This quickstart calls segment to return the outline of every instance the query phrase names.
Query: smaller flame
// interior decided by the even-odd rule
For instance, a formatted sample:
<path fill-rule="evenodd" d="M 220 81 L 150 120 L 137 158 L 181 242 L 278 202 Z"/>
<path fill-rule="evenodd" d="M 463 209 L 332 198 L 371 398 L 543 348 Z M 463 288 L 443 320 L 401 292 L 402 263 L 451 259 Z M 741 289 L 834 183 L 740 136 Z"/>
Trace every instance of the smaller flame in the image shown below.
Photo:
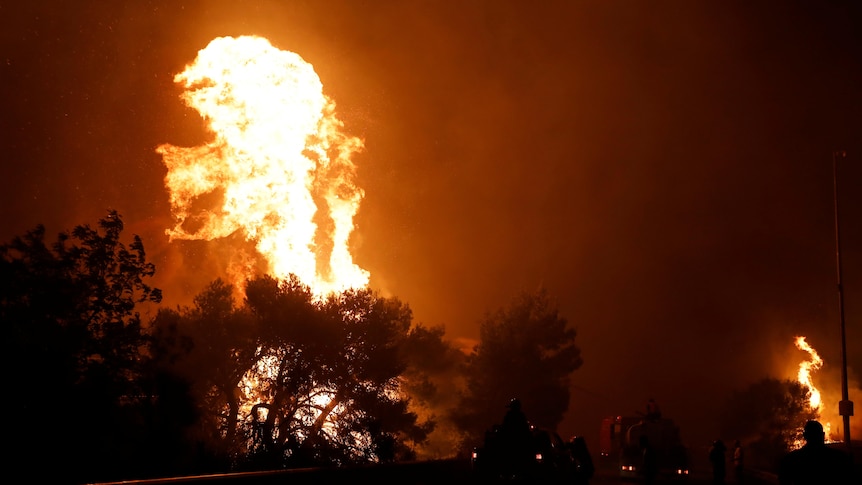
<path fill-rule="evenodd" d="M 795 343 L 797 348 L 806 352 L 810 355 L 812 360 L 804 361 L 799 364 L 798 377 L 799 382 L 809 388 L 810 392 L 810 406 L 820 412 L 822 406 L 821 396 L 820 392 L 814 385 L 811 378 L 811 372 L 817 370 L 822 366 L 823 362 L 818 354 L 807 342 L 804 336 L 796 337 Z"/>
<path fill-rule="evenodd" d="M 808 388 L 810 392 L 809 404 L 812 409 L 816 410 L 819 416 L 823 408 L 823 404 L 820 391 L 814 386 L 811 375 L 813 371 L 818 370 L 823 365 L 823 361 L 814 348 L 808 344 L 805 336 L 797 336 L 795 342 L 797 349 L 807 352 L 811 359 L 800 363 L 797 378 L 800 383 Z M 831 423 L 824 423 L 824 430 L 827 440 L 830 440 Z"/>

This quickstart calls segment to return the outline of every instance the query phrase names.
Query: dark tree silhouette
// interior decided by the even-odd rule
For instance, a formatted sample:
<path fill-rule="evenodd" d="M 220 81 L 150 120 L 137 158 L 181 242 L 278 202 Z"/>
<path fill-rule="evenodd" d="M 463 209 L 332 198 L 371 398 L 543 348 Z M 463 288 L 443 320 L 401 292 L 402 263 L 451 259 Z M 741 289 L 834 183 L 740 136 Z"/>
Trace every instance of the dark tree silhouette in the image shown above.
<path fill-rule="evenodd" d="M 480 328 L 480 341 L 468 358 L 466 369 L 467 388 L 455 421 L 468 433 L 464 446 L 472 446 L 480 442 L 485 431 L 500 420 L 510 399 L 519 398 L 532 424 L 540 427 L 555 428 L 562 420 L 570 401 L 569 384 L 571 374 L 582 365 L 580 350 L 575 344 L 576 331 L 559 313 L 546 290 L 540 289 L 532 293 L 523 292 L 514 299 L 508 307 L 488 315 Z"/>
<path fill-rule="evenodd" d="M 187 384 L 189 397 L 194 401 L 195 421 L 186 431 L 184 439 L 186 445 L 199 452 L 192 460 L 203 460 L 195 465 L 198 472 L 222 472 L 230 470 L 235 459 L 246 452 L 245 438 L 241 432 L 240 400 L 240 381 L 258 359 L 257 322 L 245 308 L 236 307 L 233 295 L 234 287 L 217 278 L 196 296 L 191 307 L 161 310 L 152 322 L 153 338 L 152 352 L 159 374 Z M 192 451 L 186 448 L 186 455 Z"/>
<path fill-rule="evenodd" d="M 808 420 L 818 419 L 818 411 L 809 405 L 810 393 L 809 388 L 796 381 L 765 378 L 744 389 L 734 392 L 725 403 L 720 418 L 720 435 L 738 439 L 746 444 L 749 451 L 746 458 L 749 465 L 759 466 L 763 469 L 774 469 L 778 459 L 796 444 L 803 442 L 801 431 Z"/>
<path fill-rule="evenodd" d="M 445 338 L 445 329 L 441 326 L 427 327 L 420 324 L 413 327 L 401 349 L 402 355 L 408 366 L 402 376 L 403 390 L 410 398 L 411 410 L 421 418 L 432 418 L 435 425 L 426 442 L 416 445 L 417 459 L 438 459 L 451 458 L 458 453 L 459 444 L 463 439 L 462 432 L 452 419 L 456 409 L 460 405 L 458 389 L 464 386 L 463 366 L 467 356 Z"/>
<path fill-rule="evenodd" d="M 416 415 L 408 411 L 408 401 L 402 397 L 399 378 L 408 366 L 400 351 L 408 336 L 413 315 L 408 306 L 395 299 L 382 298 L 370 290 L 350 290 L 330 296 L 322 302 L 310 304 L 309 290 L 294 280 L 274 284 L 270 278 L 249 282 L 246 300 L 253 313 L 259 317 L 264 336 L 260 342 L 262 357 L 271 363 L 267 368 L 255 367 L 253 375 L 258 383 L 256 408 L 265 411 L 254 424 L 259 450 L 267 455 L 287 458 L 291 465 L 299 466 L 396 460 L 410 457 L 410 444 L 424 440 L 429 428 L 418 423 Z"/>
<path fill-rule="evenodd" d="M 142 241 L 137 235 L 128 247 L 119 240 L 124 225 L 117 211 L 109 211 L 95 229 L 87 225 L 76 226 L 70 233 L 62 232 L 50 247 L 45 241 L 45 227 L 40 226 L 0 247 L 0 318 L 6 334 L 7 384 L 11 399 L 5 399 L 14 446 L 9 450 L 11 468 L 36 469 L 59 474 L 57 481 L 77 481 L 107 477 L 121 469 L 131 469 L 128 457 L 139 451 L 136 447 L 142 427 L 141 408 L 150 399 L 140 385 L 145 363 L 139 352 L 148 343 L 135 305 L 144 302 L 160 303 L 162 293 L 144 282 L 156 272 L 154 265 L 147 262 Z"/>
<path fill-rule="evenodd" d="M 410 366 L 404 350 L 411 337 L 412 314 L 408 306 L 395 299 L 382 298 L 369 290 L 350 290 L 319 301 L 294 277 L 283 282 L 264 275 L 247 282 L 245 302 L 238 307 L 231 297 L 232 288 L 218 280 L 195 299 L 195 307 L 161 312 L 154 323 L 159 361 L 191 383 L 199 409 L 196 435 L 211 449 L 232 456 L 235 469 L 270 469 L 288 466 L 332 465 L 411 458 L 411 449 L 425 439 L 433 423 L 418 421 L 402 391 L 402 376 Z"/>

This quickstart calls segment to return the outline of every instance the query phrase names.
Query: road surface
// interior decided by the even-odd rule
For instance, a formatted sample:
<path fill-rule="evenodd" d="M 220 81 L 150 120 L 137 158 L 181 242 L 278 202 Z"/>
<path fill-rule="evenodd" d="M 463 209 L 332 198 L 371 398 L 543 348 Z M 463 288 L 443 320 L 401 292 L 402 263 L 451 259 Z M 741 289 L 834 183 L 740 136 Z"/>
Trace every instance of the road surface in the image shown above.
<path fill-rule="evenodd" d="M 401 485 L 486 485 L 470 471 L 469 462 L 450 460 L 444 460 L 439 462 L 432 462 L 362 467 L 353 469 L 319 469 L 285 470 L 269 472 L 235 473 L 189 477 L 176 477 L 161 479 L 104 483 L 98 485 L 167 485 L 190 484 L 241 484 L 245 485 L 282 484 L 296 485 L 347 484 L 358 484 L 365 483 Z M 713 485 L 709 470 L 695 470 L 685 479 L 656 481 L 656 485 Z M 600 467 L 591 481 L 589 485 L 606 484 L 619 484 L 634 485 L 640 482 L 621 480 L 615 468 Z M 773 485 L 777 483 L 773 477 L 748 476 L 744 485 Z M 726 485 L 737 485 L 733 478 L 726 480 Z"/>

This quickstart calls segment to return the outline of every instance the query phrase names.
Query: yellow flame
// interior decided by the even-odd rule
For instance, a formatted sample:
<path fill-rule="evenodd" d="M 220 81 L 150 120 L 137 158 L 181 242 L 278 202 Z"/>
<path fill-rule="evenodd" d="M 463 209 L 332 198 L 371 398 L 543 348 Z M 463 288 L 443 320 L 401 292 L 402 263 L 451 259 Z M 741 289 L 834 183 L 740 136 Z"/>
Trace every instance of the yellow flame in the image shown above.
<path fill-rule="evenodd" d="M 317 295 L 368 285 L 369 273 L 354 264 L 348 242 L 363 193 L 353 182 L 355 167 L 350 157 L 364 147 L 360 139 L 343 134 L 343 124 L 335 115 L 335 102 L 323 94 L 322 84 L 312 66 L 295 53 L 278 49 L 261 36 L 217 37 L 174 80 L 184 87 L 183 101 L 202 115 L 215 139 L 202 146 L 187 148 L 164 144 L 157 148 L 168 170 L 165 180 L 176 225 L 166 231 L 171 239 L 214 240 L 238 233 L 251 242 L 267 262 L 267 273 L 283 280 L 293 273 Z M 238 285 L 253 274 L 250 258 L 237 257 L 230 265 L 236 270 L 232 281 Z M 202 208 L 208 198 L 217 199 L 217 204 Z"/>
<path fill-rule="evenodd" d="M 815 349 L 808 344 L 805 336 L 797 336 L 795 340 L 795 344 L 798 349 L 807 352 L 811 359 L 800 363 L 797 378 L 800 383 L 808 388 L 810 392 L 809 404 L 812 409 L 816 410 L 819 416 L 823 408 L 823 404 L 820 391 L 814 386 L 812 378 L 812 372 L 817 370 L 823 365 L 823 361 Z M 823 423 L 826 439 L 829 440 L 831 432 L 831 423 Z"/>
<path fill-rule="evenodd" d="M 804 361 L 799 364 L 799 368 L 797 376 L 798 381 L 810 389 L 810 396 L 809 403 L 811 407 L 819 411 L 822 406 L 820 391 L 815 387 L 811 378 L 811 371 L 815 371 L 821 367 L 823 362 L 818 354 L 807 342 L 805 336 L 797 336 L 795 342 L 796 347 L 808 353 L 811 360 Z"/>

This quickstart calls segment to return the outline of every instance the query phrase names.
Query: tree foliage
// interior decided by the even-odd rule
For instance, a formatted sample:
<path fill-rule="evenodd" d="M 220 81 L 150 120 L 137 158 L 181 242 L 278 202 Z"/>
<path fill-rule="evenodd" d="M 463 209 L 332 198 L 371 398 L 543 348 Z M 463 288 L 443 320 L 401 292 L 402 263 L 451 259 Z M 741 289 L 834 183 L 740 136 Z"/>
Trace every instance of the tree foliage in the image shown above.
<path fill-rule="evenodd" d="M 217 429 L 215 438 L 240 466 L 256 468 L 378 462 L 412 457 L 412 448 L 423 441 L 434 424 L 427 420 L 421 423 L 409 409 L 410 402 L 402 391 L 402 375 L 409 365 L 404 348 L 410 340 L 413 316 L 408 306 L 393 298 L 383 298 L 368 289 L 344 291 L 319 301 L 295 278 L 283 281 L 264 276 L 248 281 L 242 306 L 233 303 L 229 286 L 217 280 L 196 298 L 194 308 L 160 313 L 154 325 L 161 344 L 159 354 L 163 363 L 196 384 L 194 394 L 200 403 L 202 420 L 200 430 Z"/>
<path fill-rule="evenodd" d="M 246 309 L 236 307 L 233 295 L 233 287 L 222 280 L 218 279 L 211 283 L 195 297 L 191 308 L 160 310 L 152 323 L 153 342 L 152 353 L 158 373 L 187 384 L 189 396 L 196 411 L 184 438 L 188 444 L 203 449 L 204 455 L 211 458 L 214 469 L 205 471 L 224 471 L 230 467 L 231 458 L 244 452 L 240 429 L 241 379 L 259 358 L 255 321 Z"/>
<path fill-rule="evenodd" d="M 127 247 L 120 239 L 124 224 L 117 211 L 109 211 L 96 228 L 81 224 L 69 232 L 61 232 L 53 245 L 45 241 L 45 228 L 41 225 L 0 247 L 0 318 L 7 335 L 5 356 L 10 370 L 8 384 L 14 395 L 9 415 L 23 418 L 10 420 L 13 434 L 18 439 L 13 452 L 28 451 L 11 462 L 21 465 L 31 463 L 41 452 L 54 454 L 51 436 L 74 440 L 70 450 L 57 457 L 70 481 L 84 469 L 94 469 L 93 456 L 116 465 L 126 462 L 118 455 L 116 444 L 125 440 L 123 433 L 134 432 L 131 426 L 116 427 L 117 420 L 128 424 L 145 397 L 141 386 L 144 363 L 139 350 L 148 343 L 136 305 L 143 302 L 161 302 L 161 292 L 144 281 L 155 273 L 154 265 L 146 261 L 143 243 L 137 235 Z"/>
<path fill-rule="evenodd" d="M 48 477 L 60 484 L 144 478 L 245 469 L 383 462 L 452 454 L 463 431 L 479 437 L 510 397 L 520 396 L 536 425 L 555 427 L 569 405 L 568 378 L 582 363 L 574 332 L 543 291 L 524 295 L 483 321 L 480 344 L 468 356 L 447 343 L 443 328 L 414 324 L 410 307 L 396 298 L 384 298 L 369 289 L 350 290 L 319 299 L 295 277 L 281 281 L 264 275 L 248 281 L 240 302 L 237 289 L 218 279 L 196 295 L 191 306 L 160 310 L 150 322 L 142 322 L 138 304 L 161 302 L 161 291 L 146 282 L 156 271 L 146 257 L 141 239 L 135 235 L 127 246 L 120 240 L 124 222 L 116 211 L 110 211 L 95 228 L 83 224 L 47 243 L 42 225 L 0 247 L 0 321 L 7 332 L 5 355 L 12 397 L 6 403 L 13 440 L 12 462 L 29 469 L 50 461 L 63 477 Z"/>
<path fill-rule="evenodd" d="M 466 389 L 457 421 L 473 443 L 478 442 L 486 429 L 494 423 L 494 419 L 503 415 L 505 405 L 513 398 L 519 398 L 532 423 L 540 427 L 556 428 L 569 406 L 570 394 L 569 387 L 570 375 L 582 365 L 580 350 L 575 343 L 576 331 L 560 313 L 546 290 L 540 289 L 532 293 L 522 292 L 508 306 L 488 315 L 480 327 L 480 341 L 468 358 L 466 365 Z"/>
<path fill-rule="evenodd" d="M 427 327 L 420 324 L 413 326 L 401 350 L 408 367 L 402 375 L 402 389 L 410 398 L 410 409 L 421 418 L 430 419 L 434 421 L 434 429 L 430 432 L 426 441 L 416 445 L 417 459 L 439 459 L 450 458 L 459 452 L 459 445 L 463 438 L 463 433 L 453 419 L 461 403 L 457 389 L 464 388 L 463 366 L 467 356 L 447 340 L 443 326 Z"/>

